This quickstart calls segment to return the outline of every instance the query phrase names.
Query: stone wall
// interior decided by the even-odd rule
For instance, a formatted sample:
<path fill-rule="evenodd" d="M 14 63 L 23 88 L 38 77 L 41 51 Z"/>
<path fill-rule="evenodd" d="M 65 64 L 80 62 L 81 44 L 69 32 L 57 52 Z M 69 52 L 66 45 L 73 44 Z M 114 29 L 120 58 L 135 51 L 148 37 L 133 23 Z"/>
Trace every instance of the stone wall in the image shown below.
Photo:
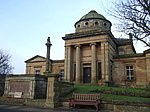
<path fill-rule="evenodd" d="M 47 84 L 47 77 L 41 76 L 37 76 L 39 77 L 35 77 L 35 83 L 36 81 L 35 90 L 34 98 L 37 99 L 42 98 L 46 98 Z"/>
<path fill-rule="evenodd" d="M 126 57 L 122 58 L 114 59 L 115 63 L 114 61 L 113 80 L 116 84 L 132 87 L 144 87 L 146 86 L 148 82 L 147 79 L 148 79 L 146 71 L 146 66 L 148 66 L 144 63 L 146 63 L 145 58 L 144 56 L 137 57 L 131 56 L 132 57 L 124 58 Z M 127 80 L 126 73 L 126 68 L 125 70 L 126 65 L 133 65 L 134 67 L 134 79 L 132 80 Z"/>
<path fill-rule="evenodd" d="M 150 112 L 150 103 L 135 103 L 137 102 L 132 103 L 119 101 L 101 101 L 100 108 L 98 109 L 102 110 L 106 110 L 112 112 Z M 61 103 L 62 106 L 66 108 L 69 108 L 69 104 L 68 100 L 63 100 Z"/>
<path fill-rule="evenodd" d="M 114 102 L 113 105 L 113 111 L 116 112 L 150 112 L 150 103 L 130 103 L 118 102 Z"/>
<path fill-rule="evenodd" d="M 45 98 L 46 96 L 47 80 L 45 76 L 35 75 L 31 75 L 32 74 L 28 75 L 11 75 L 6 77 L 5 84 L 4 96 L 9 97 L 24 98 L 28 98 L 32 99 L 37 98 Z"/>
<path fill-rule="evenodd" d="M 64 96 L 69 93 L 73 91 L 74 89 L 74 84 L 69 82 L 60 81 L 60 87 L 61 91 L 60 89 L 60 95 L 61 97 Z"/>
<path fill-rule="evenodd" d="M 130 102 L 116 101 L 102 101 L 100 107 L 100 109 L 109 110 L 115 112 L 150 112 L 150 103 L 143 103 L 133 102 L 135 103 Z"/>

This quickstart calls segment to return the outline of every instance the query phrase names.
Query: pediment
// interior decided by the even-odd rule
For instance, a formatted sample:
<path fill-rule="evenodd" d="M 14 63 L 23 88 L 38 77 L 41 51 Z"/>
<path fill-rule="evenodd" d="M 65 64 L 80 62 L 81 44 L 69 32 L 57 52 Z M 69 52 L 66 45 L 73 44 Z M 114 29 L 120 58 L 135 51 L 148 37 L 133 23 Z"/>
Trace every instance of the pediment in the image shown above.
<path fill-rule="evenodd" d="M 37 55 L 25 61 L 25 63 L 35 62 L 39 62 L 46 61 L 46 58 L 42 56 Z"/>

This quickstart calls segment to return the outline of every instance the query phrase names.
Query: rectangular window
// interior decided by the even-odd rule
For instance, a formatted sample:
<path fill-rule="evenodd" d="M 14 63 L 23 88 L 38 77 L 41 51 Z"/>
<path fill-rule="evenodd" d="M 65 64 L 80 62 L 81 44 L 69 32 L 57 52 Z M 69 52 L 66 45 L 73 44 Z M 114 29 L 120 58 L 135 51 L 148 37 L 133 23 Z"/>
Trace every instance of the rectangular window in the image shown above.
<path fill-rule="evenodd" d="M 64 80 L 64 69 L 61 69 L 60 72 L 60 80 Z"/>
<path fill-rule="evenodd" d="M 38 75 L 40 75 L 40 70 L 35 70 L 35 74 Z"/>
<path fill-rule="evenodd" d="M 127 80 L 133 80 L 134 78 L 134 69 L 133 65 L 127 65 L 126 68 L 126 76 Z"/>

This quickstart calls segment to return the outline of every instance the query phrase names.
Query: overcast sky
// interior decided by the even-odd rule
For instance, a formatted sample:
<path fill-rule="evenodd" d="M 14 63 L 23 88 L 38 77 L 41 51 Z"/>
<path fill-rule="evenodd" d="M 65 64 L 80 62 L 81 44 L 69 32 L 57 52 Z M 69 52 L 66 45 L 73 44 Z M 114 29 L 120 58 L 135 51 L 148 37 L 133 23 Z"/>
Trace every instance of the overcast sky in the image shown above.
<path fill-rule="evenodd" d="M 114 19 L 106 13 L 104 9 L 107 8 L 111 8 L 109 1 L 113 1 L 111 0 L 0 0 L 0 49 L 2 49 L 6 51 L 12 56 L 11 61 L 12 65 L 14 68 L 13 73 L 15 73 L 20 74 L 18 73 L 24 74 L 25 72 L 25 65 L 24 61 L 36 55 L 46 56 L 46 48 L 45 44 L 48 36 L 50 36 L 52 45 L 51 50 L 51 59 L 55 60 L 60 59 L 64 59 L 64 42 L 61 37 L 65 36 L 65 34 L 72 33 L 76 32 L 75 31 L 74 25 L 79 19 L 90 11 L 95 10 L 99 13 L 103 15 L 110 21 L 113 23 L 115 19 Z M 137 52 L 142 52 L 145 48 L 143 49 L 141 44 L 135 44 L 135 45 Z M 112 27 L 112 33 L 116 36 L 114 37 L 119 37 L 118 33 L 116 33 L 114 29 L 114 24 Z"/>

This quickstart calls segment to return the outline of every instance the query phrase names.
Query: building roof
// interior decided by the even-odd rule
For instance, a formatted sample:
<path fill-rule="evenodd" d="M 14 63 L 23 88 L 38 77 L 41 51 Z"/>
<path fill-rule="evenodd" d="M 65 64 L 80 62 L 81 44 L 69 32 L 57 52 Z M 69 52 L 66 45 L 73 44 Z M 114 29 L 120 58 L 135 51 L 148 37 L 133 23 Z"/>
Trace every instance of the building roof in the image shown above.
<path fill-rule="evenodd" d="M 103 15 L 99 14 L 94 10 L 91 10 L 90 12 L 82 17 L 81 16 L 80 22 L 81 20 L 90 19 L 106 19 Z"/>
<path fill-rule="evenodd" d="M 116 42 L 118 46 L 119 44 L 119 46 L 131 44 L 133 42 L 129 39 L 125 38 L 116 38 Z"/>
<path fill-rule="evenodd" d="M 46 58 L 42 56 L 38 55 L 35 56 L 25 61 L 25 63 L 27 63 L 36 58 L 38 58 L 38 57 L 43 59 L 46 60 Z"/>
<path fill-rule="evenodd" d="M 150 53 L 150 49 L 148 49 L 143 52 L 146 54 Z"/>
<path fill-rule="evenodd" d="M 79 32 L 68 34 L 64 35 L 66 36 L 61 38 L 64 40 L 67 40 L 77 38 L 81 38 L 85 37 L 85 38 L 98 35 L 102 35 L 107 34 L 112 36 L 111 32 L 107 32 L 97 31 L 92 30 L 94 31 Z"/>
<path fill-rule="evenodd" d="M 91 10 L 90 12 L 80 18 L 80 20 L 75 23 L 75 25 L 81 21 L 92 19 L 98 19 L 105 20 L 109 22 L 111 21 L 109 21 L 102 15 L 98 13 L 94 10 Z"/>

